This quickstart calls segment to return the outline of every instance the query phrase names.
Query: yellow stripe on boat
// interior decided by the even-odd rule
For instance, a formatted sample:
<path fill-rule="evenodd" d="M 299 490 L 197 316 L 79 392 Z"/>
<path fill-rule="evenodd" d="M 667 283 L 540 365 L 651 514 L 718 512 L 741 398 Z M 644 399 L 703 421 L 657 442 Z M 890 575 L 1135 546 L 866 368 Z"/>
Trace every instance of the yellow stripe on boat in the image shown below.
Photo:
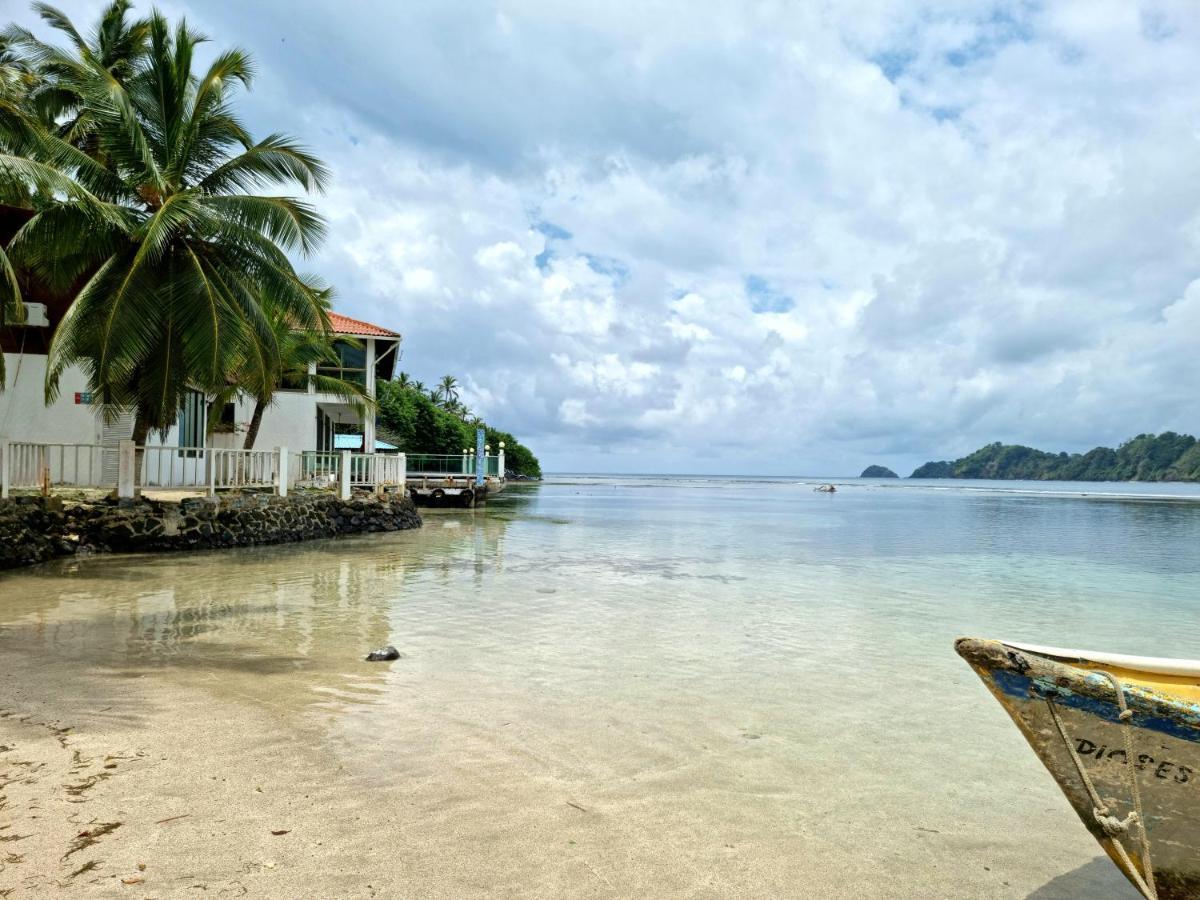
<path fill-rule="evenodd" d="M 1089 830 L 1124 873 L 1146 895 L 1168 900 L 1200 897 L 1200 662 L 1129 656 L 968 638 L 958 639 L 955 649 L 973 668 L 1013 720 Z M 1140 827 L 1144 825 L 1149 849 L 1148 866 Z M 1127 741 L 1132 745 L 1132 765 L 1128 764 Z"/>

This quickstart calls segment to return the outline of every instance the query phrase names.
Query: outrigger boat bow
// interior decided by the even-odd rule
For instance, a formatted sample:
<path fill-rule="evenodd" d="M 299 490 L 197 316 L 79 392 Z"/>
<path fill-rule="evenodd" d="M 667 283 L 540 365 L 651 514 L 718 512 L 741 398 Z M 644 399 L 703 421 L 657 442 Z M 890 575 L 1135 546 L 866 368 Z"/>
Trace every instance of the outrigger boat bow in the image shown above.
<path fill-rule="evenodd" d="M 1107 654 L 961 637 L 955 647 L 1005 709 L 1095 838 L 1143 896 L 1152 900 L 1200 899 L 1200 662 Z"/>

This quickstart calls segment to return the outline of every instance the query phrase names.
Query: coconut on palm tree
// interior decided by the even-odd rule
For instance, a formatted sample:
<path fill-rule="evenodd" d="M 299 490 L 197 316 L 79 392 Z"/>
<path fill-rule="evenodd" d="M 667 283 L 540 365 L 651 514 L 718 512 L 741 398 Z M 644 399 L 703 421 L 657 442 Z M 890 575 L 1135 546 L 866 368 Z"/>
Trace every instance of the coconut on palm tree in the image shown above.
<path fill-rule="evenodd" d="M 52 402 L 65 369 L 80 364 L 98 402 L 108 410 L 135 409 L 134 442 L 170 428 L 189 389 L 217 393 L 240 362 L 253 359 L 264 373 L 278 365 L 279 341 L 261 298 L 267 296 L 296 328 L 325 332 L 330 328 L 320 292 L 297 274 L 287 254 L 312 252 L 324 234 L 324 224 L 311 205 L 292 197 L 258 192 L 279 185 L 294 185 L 306 191 L 321 190 L 328 176 L 324 166 L 290 139 L 275 134 L 255 143 L 230 105 L 236 86 L 251 84 L 251 59 L 240 49 L 219 53 L 202 76 L 193 73 L 193 56 L 203 38 L 182 22 L 173 30 L 157 10 L 148 19 L 148 49 L 124 79 L 116 77 L 96 55 L 77 44 L 74 54 L 27 37 L 23 44 L 48 74 L 75 95 L 88 123 L 86 153 L 61 136 L 48 134 L 24 154 L 0 156 L 0 201 L 21 184 L 36 196 L 33 217 L 17 232 L 7 249 L 11 260 L 57 291 L 78 291 L 51 341 L 45 399 Z"/>

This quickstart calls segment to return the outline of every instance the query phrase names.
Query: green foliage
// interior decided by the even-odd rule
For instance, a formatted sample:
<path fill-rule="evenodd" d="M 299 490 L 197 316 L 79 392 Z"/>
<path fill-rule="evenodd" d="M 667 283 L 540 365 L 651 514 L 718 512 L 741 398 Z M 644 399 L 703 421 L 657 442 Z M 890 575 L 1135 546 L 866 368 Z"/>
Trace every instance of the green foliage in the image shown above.
<path fill-rule="evenodd" d="M 1159 435 L 1142 434 L 1124 443 L 1117 449 L 1098 447 L 1083 454 L 1050 453 L 1019 445 L 990 444 L 954 462 L 928 462 L 914 471 L 912 478 L 944 478 L 1094 481 L 1200 481 L 1200 441 L 1189 435 L 1165 432 Z"/>
<path fill-rule="evenodd" d="M 274 134 L 256 143 L 236 117 L 232 102 L 235 91 L 251 82 L 252 60 L 240 49 L 217 53 L 205 72 L 193 71 L 195 48 L 205 39 L 182 22 L 173 28 L 157 10 L 146 20 L 128 21 L 126 1 L 110 5 L 89 44 L 62 14 L 41 4 L 37 8 L 48 23 L 69 39 L 67 49 L 46 43 L 15 27 L 4 34 L 37 79 L 20 97 L 21 109 L 12 114 L 11 102 L 0 103 L 0 202 L 32 209 L 34 214 L 4 248 L 12 267 L 57 293 L 72 292 L 74 300 L 55 332 L 48 359 L 46 401 L 56 398 L 61 372 L 78 363 L 105 411 L 137 410 L 135 435 L 172 426 L 187 390 L 220 391 L 248 358 L 270 366 L 280 351 L 260 298 L 269 295 L 295 328 L 328 332 L 328 320 L 321 300 L 323 285 L 296 273 L 287 252 L 311 253 L 325 232 L 322 220 L 306 201 L 260 192 L 280 185 L 318 191 L 328 178 L 324 165 L 290 140 Z"/>
<path fill-rule="evenodd" d="M 494 452 L 502 440 L 505 444 L 506 462 L 506 468 L 516 474 L 537 478 L 542 476 L 539 462 L 532 452 L 518 441 L 512 434 L 484 425 L 487 440 Z"/>
<path fill-rule="evenodd" d="M 380 436 L 409 453 L 456 454 L 475 446 L 475 425 L 442 407 L 404 373 L 399 373 L 396 380 L 377 382 L 376 421 Z M 501 440 L 506 443 L 506 467 L 518 475 L 541 477 L 540 466 L 535 456 L 509 433 L 497 430 L 480 423 L 485 429 L 486 439 L 495 454 Z"/>
<path fill-rule="evenodd" d="M 910 477 L 915 478 L 954 478 L 954 464 L 948 461 L 932 461 L 926 463 L 914 470 Z"/>

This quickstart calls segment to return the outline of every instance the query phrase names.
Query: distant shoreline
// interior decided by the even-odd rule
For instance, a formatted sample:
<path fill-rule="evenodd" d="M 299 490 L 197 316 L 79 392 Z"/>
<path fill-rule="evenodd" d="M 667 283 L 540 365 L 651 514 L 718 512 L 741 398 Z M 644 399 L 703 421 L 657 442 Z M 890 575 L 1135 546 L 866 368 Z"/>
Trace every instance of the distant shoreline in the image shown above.
<path fill-rule="evenodd" d="M 1200 483 L 1200 444 L 1194 436 L 1167 431 L 1160 434 L 1140 434 L 1115 448 L 1096 447 L 1085 453 L 1048 452 L 1021 445 L 1010 445 L 994 442 L 956 460 L 931 461 L 920 466 L 908 477 L 926 479 L 964 479 L 1091 482 Z"/>

